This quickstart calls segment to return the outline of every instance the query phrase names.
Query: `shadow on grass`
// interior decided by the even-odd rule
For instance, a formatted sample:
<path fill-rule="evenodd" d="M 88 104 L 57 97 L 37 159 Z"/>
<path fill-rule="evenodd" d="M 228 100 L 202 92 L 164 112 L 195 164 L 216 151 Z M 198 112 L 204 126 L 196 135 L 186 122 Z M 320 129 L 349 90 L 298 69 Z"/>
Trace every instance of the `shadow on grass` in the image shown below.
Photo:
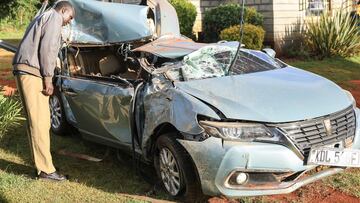
<path fill-rule="evenodd" d="M 71 182 L 75 182 L 99 189 L 112 193 L 125 193 L 131 195 L 137 195 L 146 196 L 148 192 L 154 188 L 153 184 L 148 182 L 134 170 L 132 158 L 126 155 L 121 162 L 117 160 L 115 150 L 111 148 L 110 155 L 101 162 L 93 162 L 60 155 L 56 153 L 59 149 L 64 149 L 71 152 L 82 153 L 97 157 L 103 156 L 106 150 L 105 146 L 87 142 L 78 135 L 64 136 L 64 137 L 53 135 L 51 137 L 51 146 L 54 164 L 62 174 L 68 175 Z M 35 173 L 35 168 L 31 167 L 32 163 L 28 141 L 25 131 L 25 127 L 21 127 L 3 137 L 0 143 L 0 147 L 8 156 L 4 156 L 0 154 L 0 169 L 4 171 L 18 175 L 24 175 L 34 179 Z M 162 191 L 157 191 L 155 194 L 148 195 L 153 198 L 169 199 Z M 24 164 L 13 163 L 10 157 L 18 157 Z M 155 177 L 156 175 L 153 169 L 149 167 L 148 173 L 148 177 Z"/>
<path fill-rule="evenodd" d="M 7 160 L 1 159 L 0 160 L 0 169 L 9 173 L 16 175 L 21 175 L 30 178 L 34 178 L 36 173 L 34 168 L 26 165 L 12 162 Z"/>
<path fill-rule="evenodd" d="M 0 202 L 4 203 L 9 202 L 3 195 L 3 194 L 0 193 Z"/>

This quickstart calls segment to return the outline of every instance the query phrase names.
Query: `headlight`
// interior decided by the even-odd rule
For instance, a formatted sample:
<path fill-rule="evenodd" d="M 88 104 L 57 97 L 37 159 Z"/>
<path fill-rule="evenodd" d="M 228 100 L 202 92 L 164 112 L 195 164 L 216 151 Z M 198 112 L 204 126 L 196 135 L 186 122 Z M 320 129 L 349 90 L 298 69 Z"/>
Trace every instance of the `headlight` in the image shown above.
<path fill-rule="evenodd" d="M 280 144 L 285 146 L 294 152 L 299 158 L 304 159 L 303 155 L 301 153 L 290 139 L 286 136 L 284 134 L 281 130 L 275 127 L 269 127 L 262 124 L 250 123 L 226 122 L 204 121 L 200 121 L 199 123 L 210 136 L 221 138 L 224 140 L 243 141 L 249 142 L 254 141 L 272 143 Z"/>
<path fill-rule="evenodd" d="M 233 122 L 223 122 L 203 121 L 199 121 L 200 124 L 205 130 L 209 135 L 221 138 L 227 140 L 251 141 L 258 140 L 268 140 L 270 141 L 276 139 L 275 136 L 276 133 L 272 132 L 272 130 L 264 125 L 260 124 L 237 123 Z"/>
<path fill-rule="evenodd" d="M 352 101 L 354 109 L 356 106 L 356 102 L 354 98 L 350 92 L 346 90 L 344 90 L 344 91 L 347 95 L 350 100 Z"/>

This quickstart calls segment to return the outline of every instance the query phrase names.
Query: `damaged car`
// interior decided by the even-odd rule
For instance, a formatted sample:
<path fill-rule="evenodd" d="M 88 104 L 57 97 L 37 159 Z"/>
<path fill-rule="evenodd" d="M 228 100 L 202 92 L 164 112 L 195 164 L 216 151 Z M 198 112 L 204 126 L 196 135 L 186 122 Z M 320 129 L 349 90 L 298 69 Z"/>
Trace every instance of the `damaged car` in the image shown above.
<path fill-rule="evenodd" d="M 208 195 L 223 195 L 233 198 L 238 197 L 289 193 L 306 184 L 343 171 L 348 167 L 360 167 L 360 144 L 359 111 L 351 94 L 334 83 L 318 75 L 288 65 L 276 58 L 274 51 L 267 49 L 260 51 L 246 49 L 236 42 L 222 42 L 210 44 L 197 43 L 181 35 L 175 9 L 166 0 L 148 0 L 140 5 L 113 3 L 90 0 L 70 0 L 76 10 L 77 15 L 71 25 L 63 30 L 63 38 L 67 41 L 60 51 L 58 73 L 54 82 L 56 86 L 55 94 L 50 98 L 51 118 L 51 129 L 58 134 L 66 133 L 70 126 L 76 127 L 85 139 L 120 149 L 124 152 L 135 153 L 142 161 L 153 165 L 166 192 L 173 197 L 197 198 L 201 193 Z"/>

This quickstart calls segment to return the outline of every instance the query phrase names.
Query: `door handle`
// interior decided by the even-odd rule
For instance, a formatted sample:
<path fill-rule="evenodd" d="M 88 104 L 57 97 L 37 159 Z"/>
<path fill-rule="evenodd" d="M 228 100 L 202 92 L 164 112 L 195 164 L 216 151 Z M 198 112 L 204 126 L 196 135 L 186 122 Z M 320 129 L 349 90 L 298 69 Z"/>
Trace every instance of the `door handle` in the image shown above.
<path fill-rule="evenodd" d="M 76 91 L 75 91 L 71 88 L 65 88 L 64 86 L 63 91 L 64 93 L 70 96 L 74 96 L 78 95 Z"/>

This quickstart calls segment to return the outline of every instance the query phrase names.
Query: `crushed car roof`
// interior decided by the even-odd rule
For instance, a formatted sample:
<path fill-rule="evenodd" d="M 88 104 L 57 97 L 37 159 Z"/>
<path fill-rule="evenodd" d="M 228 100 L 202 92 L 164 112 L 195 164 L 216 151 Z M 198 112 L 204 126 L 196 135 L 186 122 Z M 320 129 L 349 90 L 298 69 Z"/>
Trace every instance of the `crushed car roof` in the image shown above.
<path fill-rule="evenodd" d="M 94 0 L 70 0 L 76 11 L 76 15 L 75 18 L 68 27 L 64 28 L 65 37 L 72 43 L 85 43 L 96 44 L 111 43 L 134 40 L 152 36 L 152 33 L 149 27 L 147 19 L 147 14 L 149 9 L 147 6 L 102 2 Z"/>
<path fill-rule="evenodd" d="M 150 6 L 108 2 L 104 2 L 96 0 L 69 0 L 75 8 L 76 14 L 75 19 L 67 26 L 63 30 L 63 38 L 67 41 L 73 44 L 85 44 L 100 45 L 125 42 L 154 38 L 156 38 L 165 34 L 171 34 L 175 36 L 180 36 L 177 15 L 175 9 L 165 0 L 148 0 L 148 5 Z"/>

